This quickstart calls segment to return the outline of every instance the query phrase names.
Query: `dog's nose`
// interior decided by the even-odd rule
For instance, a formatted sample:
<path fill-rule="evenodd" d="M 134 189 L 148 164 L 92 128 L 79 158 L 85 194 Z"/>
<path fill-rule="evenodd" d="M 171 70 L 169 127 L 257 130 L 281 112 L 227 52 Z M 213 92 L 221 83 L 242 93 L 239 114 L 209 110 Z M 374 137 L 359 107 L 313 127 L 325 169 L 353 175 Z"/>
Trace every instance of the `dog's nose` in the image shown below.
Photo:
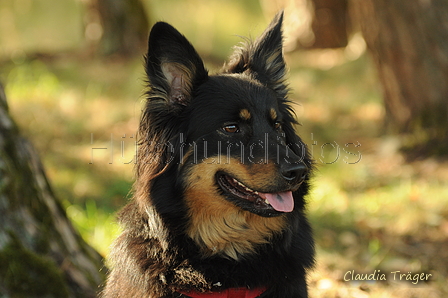
<path fill-rule="evenodd" d="M 281 172 L 282 175 L 285 180 L 291 181 L 296 180 L 299 182 L 303 181 L 308 173 L 308 167 L 303 163 L 297 163 L 293 164 L 289 164 L 286 166 L 282 167 Z"/>

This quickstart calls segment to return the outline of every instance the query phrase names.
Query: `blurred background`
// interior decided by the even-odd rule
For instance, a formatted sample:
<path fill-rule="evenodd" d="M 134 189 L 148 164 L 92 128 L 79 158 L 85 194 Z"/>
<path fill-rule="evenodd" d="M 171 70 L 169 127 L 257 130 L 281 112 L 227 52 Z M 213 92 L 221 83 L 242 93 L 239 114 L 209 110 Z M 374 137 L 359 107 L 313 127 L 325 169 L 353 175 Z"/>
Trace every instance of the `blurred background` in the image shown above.
<path fill-rule="evenodd" d="M 386 22 L 369 25 L 368 16 L 390 15 L 398 22 L 414 22 L 408 18 L 413 12 L 378 0 L 350 5 L 350 1 L 236 0 L 141 0 L 2 0 L 0 4 L 0 81 L 4 84 L 11 114 L 24 134 L 35 146 L 43 162 L 49 179 L 69 218 L 86 241 L 105 257 L 112 241 L 120 233 L 114 215 L 129 200 L 133 179 L 136 134 L 146 86 L 143 65 L 147 35 L 152 24 L 160 20 L 169 22 L 185 35 L 197 49 L 211 72 L 217 71 L 243 36 L 258 37 L 278 10 L 285 8 L 285 54 L 290 73 L 291 98 L 300 124 L 296 129 L 312 151 L 317 167 L 309 200 L 309 213 L 317 243 L 317 265 L 310 278 L 311 297 L 446 297 L 448 293 L 448 164 L 443 156 L 448 144 L 421 129 L 395 115 L 394 110 L 404 111 L 396 100 L 391 104 L 388 82 L 395 82 L 385 73 L 386 58 L 395 61 L 402 59 L 404 67 L 413 68 L 397 50 L 390 56 L 373 30 L 380 32 Z M 433 274 L 428 282 L 393 281 L 391 271 Z M 348 281 L 346 273 L 353 270 L 357 273 L 388 273 L 388 281 Z M 448 5 L 442 1 L 419 1 L 436 5 L 435 10 L 448 14 Z M 425 51 L 416 46 L 412 61 L 421 61 L 418 54 Z M 427 147 L 429 143 L 442 146 L 435 151 Z M 447 58 L 446 41 L 439 47 Z M 436 122 L 446 136 L 446 127 L 441 121 Z M 413 35 L 405 33 L 397 41 Z M 445 59 L 443 73 L 448 77 Z M 413 5 L 398 0 L 410 9 Z M 397 25 L 396 32 L 405 32 Z"/>

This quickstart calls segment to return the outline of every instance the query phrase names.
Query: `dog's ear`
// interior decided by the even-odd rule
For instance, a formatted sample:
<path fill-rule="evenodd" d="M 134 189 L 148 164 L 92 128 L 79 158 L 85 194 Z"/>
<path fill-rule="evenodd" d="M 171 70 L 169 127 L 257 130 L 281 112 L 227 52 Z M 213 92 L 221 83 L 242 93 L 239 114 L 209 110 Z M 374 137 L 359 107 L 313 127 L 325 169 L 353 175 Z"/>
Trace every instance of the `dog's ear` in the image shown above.
<path fill-rule="evenodd" d="M 151 97 L 162 97 L 170 104 L 188 105 L 195 87 L 207 79 L 208 75 L 202 60 L 194 48 L 184 36 L 169 24 L 162 22 L 158 22 L 153 27 L 150 34 L 148 44 L 148 52 L 146 58 L 146 71 L 151 89 L 149 93 Z"/>
<path fill-rule="evenodd" d="M 282 34 L 283 12 L 279 12 L 274 18 L 264 32 L 252 43 L 247 43 L 241 47 L 237 47 L 234 53 L 231 57 L 229 63 L 224 66 L 223 72 L 228 73 L 245 73 L 251 75 L 258 80 L 278 93 L 282 96 L 286 96 L 288 91 L 285 82 L 286 67 L 283 55 L 283 39 Z"/>

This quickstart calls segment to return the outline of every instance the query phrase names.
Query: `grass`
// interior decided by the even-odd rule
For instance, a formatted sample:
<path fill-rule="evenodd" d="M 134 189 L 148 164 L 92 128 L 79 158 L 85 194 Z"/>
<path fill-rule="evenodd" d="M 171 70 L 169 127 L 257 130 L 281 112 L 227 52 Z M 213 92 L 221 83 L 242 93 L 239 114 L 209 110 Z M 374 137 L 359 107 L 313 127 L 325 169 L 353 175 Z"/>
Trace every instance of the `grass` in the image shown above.
<path fill-rule="evenodd" d="M 312 273 L 310 281 L 312 297 L 443 297 L 447 295 L 448 257 L 446 250 L 448 243 L 448 166 L 446 162 L 430 159 L 407 163 L 397 148 L 397 141 L 394 136 L 381 134 L 384 115 L 380 90 L 373 67 L 365 54 L 349 60 L 340 50 L 288 54 L 287 61 L 290 68 L 291 98 L 298 103 L 295 107 L 301 126 L 297 127 L 298 132 L 313 150 L 313 156 L 317 162 L 317 172 L 313 180 L 313 188 L 309 198 L 309 213 L 317 241 L 317 267 Z M 21 59 L 3 63 L 0 78 L 5 83 L 11 111 L 22 130 L 38 148 L 56 192 L 66 206 L 67 214 L 86 240 L 103 255 L 107 255 L 109 246 L 120 230 L 115 223 L 115 212 L 128 201 L 133 181 L 133 168 L 132 159 L 135 153 L 135 137 L 143 98 L 144 78 L 141 57 L 128 61 L 112 60 L 86 60 L 74 56 L 52 59 Z M 223 17 L 217 14 L 206 21 L 214 31 L 200 33 L 212 36 L 210 44 L 201 44 L 196 22 L 184 23 L 187 13 L 192 13 L 193 7 L 186 2 L 175 7 L 170 15 L 164 13 L 174 1 L 166 1 L 155 7 L 153 15 L 166 15 L 166 20 L 181 28 L 206 57 L 223 57 L 229 54 L 228 48 L 240 40 L 231 35 L 235 33 L 247 34 L 243 11 L 240 3 L 222 6 L 222 14 L 235 13 L 238 21 L 235 28 L 226 28 L 220 23 Z M 389 273 L 389 280 L 368 282 L 344 281 L 344 273 L 351 270 L 370 273 L 376 270 Z M 390 271 L 433 273 L 430 282 L 421 282 L 416 286 L 409 282 L 396 282 L 390 279 Z M 248 20 L 252 23 L 259 19 L 259 8 L 255 8 Z M 213 1 L 204 9 L 213 9 L 222 2 Z M 332 66 L 320 62 L 334 59 Z M 216 65 L 209 63 L 209 68 L 218 69 Z"/>

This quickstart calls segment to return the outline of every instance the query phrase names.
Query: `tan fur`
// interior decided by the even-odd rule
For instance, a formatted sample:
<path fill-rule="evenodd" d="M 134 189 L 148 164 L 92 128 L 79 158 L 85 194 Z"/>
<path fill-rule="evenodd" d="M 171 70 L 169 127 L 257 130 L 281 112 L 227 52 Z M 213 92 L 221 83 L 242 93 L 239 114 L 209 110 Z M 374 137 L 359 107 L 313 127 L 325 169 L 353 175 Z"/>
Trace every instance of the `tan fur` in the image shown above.
<path fill-rule="evenodd" d="M 178 101 L 182 102 L 186 100 L 191 96 L 192 85 L 191 84 L 195 70 L 193 65 L 189 66 L 193 69 L 190 69 L 186 66 L 180 63 L 164 61 L 161 65 L 161 68 L 170 86 L 172 95 L 176 96 Z"/>
<path fill-rule="evenodd" d="M 277 113 L 275 109 L 273 108 L 271 108 L 270 111 L 270 115 L 271 119 L 275 121 L 276 119 L 277 121 Z"/>
<path fill-rule="evenodd" d="M 238 254 L 243 254 L 253 252 L 257 245 L 267 243 L 274 234 L 283 230 L 286 226 L 286 218 L 282 216 L 269 218 L 259 216 L 250 212 L 240 209 L 219 194 L 215 181 L 215 172 L 222 170 L 236 178 L 252 189 L 256 190 L 266 186 L 274 177 L 273 164 L 252 165 L 249 167 L 232 158 L 230 163 L 226 164 L 210 163 L 201 163 L 191 166 L 185 194 L 190 216 L 190 221 L 187 231 L 188 235 L 202 248 L 205 256 L 216 254 L 221 254 L 233 259 L 238 259 Z M 209 160 L 218 160 L 217 156 Z"/>
<path fill-rule="evenodd" d="M 283 49 L 279 48 L 277 50 L 273 52 L 268 56 L 266 58 L 266 68 L 268 69 L 272 69 L 277 67 L 275 61 L 275 60 L 279 58 L 279 56 L 282 56 L 282 50 Z"/>
<path fill-rule="evenodd" d="M 246 120 L 246 121 L 250 119 L 251 117 L 251 112 L 250 114 L 249 110 L 245 109 L 242 109 L 239 114 L 239 115 L 242 120 Z"/>

